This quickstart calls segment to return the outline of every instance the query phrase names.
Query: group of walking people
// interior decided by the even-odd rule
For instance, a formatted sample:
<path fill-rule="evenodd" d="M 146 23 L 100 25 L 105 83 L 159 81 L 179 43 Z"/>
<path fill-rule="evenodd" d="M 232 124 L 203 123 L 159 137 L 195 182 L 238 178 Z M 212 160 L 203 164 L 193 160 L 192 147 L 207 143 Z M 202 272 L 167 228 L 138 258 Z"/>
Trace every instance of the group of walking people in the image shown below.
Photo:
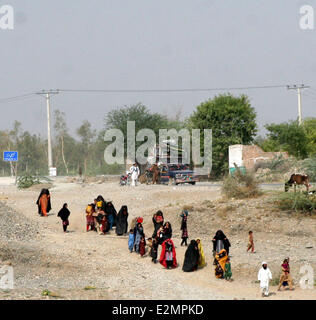
<path fill-rule="evenodd" d="M 143 258 L 146 253 L 146 246 L 149 246 L 149 254 L 154 264 L 158 262 L 166 268 L 170 269 L 178 267 L 175 244 L 172 239 L 172 227 L 169 221 L 165 222 L 163 212 L 159 209 L 153 216 L 152 220 L 154 229 L 152 236 L 146 240 L 142 217 L 137 217 L 132 220 L 128 238 L 128 247 L 130 252 L 135 252 Z M 127 235 L 128 229 L 128 209 L 126 205 L 122 206 L 118 213 L 113 205 L 112 201 L 106 201 L 100 194 L 92 203 L 88 204 L 85 211 L 86 217 L 86 232 L 95 231 L 101 234 L 105 234 L 111 231 L 115 226 L 115 231 L 118 236 Z M 192 272 L 204 267 L 206 263 L 202 242 L 200 238 L 192 239 L 188 246 L 187 241 L 189 237 L 188 228 L 188 218 L 189 214 L 187 210 L 183 210 L 180 214 L 181 222 L 181 246 L 187 246 L 184 258 L 182 269 L 185 272 Z M 230 242 L 222 230 L 218 230 L 212 239 L 213 245 L 212 251 L 213 257 L 214 273 L 216 278 L 230 280 L 232 279 L 232 270 L 230 260 L 229 251 L 231 246 Z M 258 279 L 262 296 L 269 296 L 269 283 L 272 278 L 272 274 L 266 262 L 264 260 L 258 273 Z M 51 209 L 51 196 L 48 189 L 42 189 L 36 203 L 38 207 L 38 212 L 40 216 L 47 217 Z M 278 290 L 287 286 L 293 291 L 293 280 L 290 273 L 289 258 L 285 258 L 281 266 L 281 274 L 279 282 Z M 64 203 L 58 214 L 62 222 L 63 230 L 66 234 L 69 223 L 70 212 L 67 203 Z M 247 248 L 247 253 L 250 249 L 254 254 L 254 245 L 253 232 L 249 230 L 249 236 Z M 161 247 L 159 261 L 158 259 L 159 245 Z"/>
<path fill-rule="evenodd" d="M 164 220 L 163 211 L 159 210 L 153 215 L 152 221 L 154 230 L 152 236 L 146 239 L 143 226 L 143 218 L 138 217 L 132 221 L 132 227 L 129 234 L 128 245 L 129 251 L 138 253 L 143 257 L 146 252 L 146 244 L 149 248 L 149 255 L 154 263 L 158 262 L 167 269 L 176 268 L 178 265 L 176 254 L 176 249 L 172 237 L 172 227 L 170 222 Z M 187 244 L 188 234 L 188 228 L 187 223 L 189 214 L 187 210 L 182 210 L 180 216 L 182 220 L 181 221 L 182 238 L 181 245 L 187 246 L 182 269 L 185 272 L 190 272 L 195 271 L 199 268 L 203 268 L 206 264 L 205 256 L 201 239 L 200 238 L 192 239 L 189 245 Z M 230 244 L 223 232 L 220 229 L 213 238 L 214 244 L 214 249 L 219 254 L 222 249 L 226 248 L 228 253 Z M 227 279 L 231 277 L 231 270 L 229 264 L 229 268 L 223 268 L 223 278 L 225 270 L 226 270 Z M 159 261 L 158 258 L 159 245 L 161 247 L 160 252 Z M 218 260 L 222 262 L 223 258 Z"/>
<path fill-rule="evenodd" d="M 154 214 L 152 219 L 153 223 L 154 229 L 152 236 L 146 239 L 143 226 L 143 218 L 139 217 L 135 218 L 132 222 L 128 241 L 128 245 L 130 252 L 134 252 L 139 253 L 141 257 L 145 256 L 146 250 L 146 245 L 150 248 L 149 254 L 153 263 L 158 263 L 158 248 L 160 244 L 161 250 L 159 261 L 164 267 L 168 269 L 178 267 L 176 256 L 175 246 L 172 239 L 172 227 L 169 221 L 165 222 L 162 211 L 159 210 Z"/>
<path fill-rule="evenodd" d="M 128 209 L 126 205 L 122 206 L 118 213 L 117 212 L 112 202 L 113 201 L 105 201 L 104 197 L 100 195 L 94 200 L 94 202 L 87 205 L 86 210 L 86 231 L 97 231 L 101 235 L 105 234 L 113 230 L 113 227 L 115 227 L 115 231 L 118 236 L 125 235 L 127 234 L 128 226 Z"/>

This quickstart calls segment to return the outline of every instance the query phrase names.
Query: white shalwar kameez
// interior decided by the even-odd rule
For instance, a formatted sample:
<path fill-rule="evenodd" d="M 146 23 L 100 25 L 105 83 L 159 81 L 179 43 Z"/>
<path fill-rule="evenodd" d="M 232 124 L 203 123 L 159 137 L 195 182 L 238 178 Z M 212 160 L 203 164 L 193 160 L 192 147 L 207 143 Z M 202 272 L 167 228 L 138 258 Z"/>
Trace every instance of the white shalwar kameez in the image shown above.
<path fill-rule="evenodd" d="M 261 294 L 267 296 L 269 295 L 269 282 L 272 278 L 272 274 L 269 268 L 267 267 L 265 270 L 263 267 L 259 270 L 258 275 L 258 279 L 260 282 L 260 284 Z"/>
<path fill-rule="evenodd" d="M 130 169 L 131 177 L 132 181 L 131 185 L 134 186 L 136 186 L 139 174 L 140 174 L 139 167 L 133 165 Z"/>

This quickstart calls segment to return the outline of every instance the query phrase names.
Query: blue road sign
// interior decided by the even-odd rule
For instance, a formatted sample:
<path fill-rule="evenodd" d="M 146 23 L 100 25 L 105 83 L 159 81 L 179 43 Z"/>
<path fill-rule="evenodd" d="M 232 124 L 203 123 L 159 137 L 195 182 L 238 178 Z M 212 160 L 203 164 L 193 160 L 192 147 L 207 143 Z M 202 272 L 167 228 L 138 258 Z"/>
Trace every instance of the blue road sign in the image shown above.
<path fill-rule="evenodd" d="M 18 161 L 18 152 L 16 151 L 4 151 L 3 154 L 3 160 L 6 161 Z"/>

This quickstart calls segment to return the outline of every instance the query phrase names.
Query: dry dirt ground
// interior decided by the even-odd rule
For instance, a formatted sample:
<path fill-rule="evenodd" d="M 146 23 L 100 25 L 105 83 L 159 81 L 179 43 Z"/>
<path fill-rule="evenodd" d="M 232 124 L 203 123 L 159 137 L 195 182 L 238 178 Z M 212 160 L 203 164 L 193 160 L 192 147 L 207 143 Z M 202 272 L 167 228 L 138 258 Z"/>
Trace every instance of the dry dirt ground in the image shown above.
<path fill-rule="evenodd" d="M 316 287 L 312 290 L 302 290 L 298 284 L 300 267 L 308 263 L 316 270 L 316 217 L 281 212 L 273 208 L 269 202 L 270 192 L 266 190 L 265 195 L 257 199 L 241 201 L 237 200 L 225 201 L 221 199 L 219 185 L 201 184 L 194 186 L 178 186 L 142 185 L 135 187 L 121 187 L 115 182 L 81 184 L 75 183 L 68 183 L 64 180 L 56 180 L 50 190 L 52 197 L 52 210 L 47 218 L 39 217 L 35 203 L 41 186 L 22 191 L 17 189 L 9 180 L 0 179 L 0 265 L 9 264 L 14 267 L 15 286 L 14 290 L 0 290 L 0 299 L 212 299 L 262 299 L 259 293 L 259 285 L 256 280 L 261 261 L 266 260 L 273 274 L 274 280 L 279 277 L 281 260 L 288 256 L 291 258 L 292 275 L 296 283 L 296 290 L 278 292 L 276 286 L 271 286 L 271 295 L 267 299 L 316 299 Z M 127 237 L 117 237 L 114 231 L 106 235 L 85 231 L 85 206 L 101 193 L 106 200 L 112 200 L 118 211 L 123 204 L 129 207 L 129 221 L 136 216 L 143 216 L 146 236 L 151 236 L 153 230 L 152 215 L 159 209 L 163 211 L 166 220 L 171 221 L 179 268 L 172 270 L 166 270 L 159 264 L 153 264 L 149 256 L 141 257 L 127 250 Z M 180 246 L 180 213 L 184 205 L 189 211 L 188 228 L 190 238 L 201 237 L 208 266 L 193 273 L 184 273 L 182 270 L 185 248 Z M 211 249 L 212 245 L 211 239 L 217 229 L 223 229 L 232 245 L 230 254 L 234 281 L 229 282 L 215 278 Z M 64 234 L 57 212 L 66 201 L 71 211 L 69 233 Z M 256 253 L 246 253 L 247 238 L 250 228 L 254 233 Z M 51 296 L 41 296 L 44 290 L 50 290 Z"/>

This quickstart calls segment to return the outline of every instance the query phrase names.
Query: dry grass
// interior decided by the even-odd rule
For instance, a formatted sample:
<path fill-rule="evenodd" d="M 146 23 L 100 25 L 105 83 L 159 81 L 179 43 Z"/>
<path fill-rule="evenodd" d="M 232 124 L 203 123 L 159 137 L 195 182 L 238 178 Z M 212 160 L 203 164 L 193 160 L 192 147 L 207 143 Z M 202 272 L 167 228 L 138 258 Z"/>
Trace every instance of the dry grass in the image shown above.
<path fill-rule="evenodd" d="M 227 219 L 228 214 L 236 210 L 236 207 L 235 207 L 231 205 L 228 205 L 218 208 L 216 212 L 217 212 L 218 217 L 219 217 L 225 220 Z"/>
<path fill-rule="evenodd" d="M 215 206 L 215 205 L 212 201 L 208 200 L 206 200 L 202 202 L 202 205 L 207 207 L 208 208 L 214 208 Z"/>
<path fill-rule="evenodd" d="M 259 184 L 255 177 L 254 173 L 247 173 L 249 172 L 243 174 L 237 167 L 234 176 L 230 175 L 224 179 L 221 191 L 223 196 L 229 199 L 230 198 L 239 199 L 254 198 L 263 195 L 259 188 Z"/>

